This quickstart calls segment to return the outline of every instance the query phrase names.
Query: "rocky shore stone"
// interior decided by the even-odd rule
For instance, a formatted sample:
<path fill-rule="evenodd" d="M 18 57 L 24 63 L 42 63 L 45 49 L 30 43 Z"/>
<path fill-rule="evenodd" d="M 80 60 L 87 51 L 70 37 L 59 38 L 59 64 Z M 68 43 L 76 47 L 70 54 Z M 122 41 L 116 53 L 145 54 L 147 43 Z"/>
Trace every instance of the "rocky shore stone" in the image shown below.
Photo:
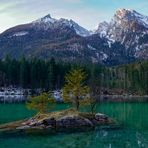
<path fill-rule="evenodd" d="M 59 118 L 56 122 L 57 127 L 68 127 L 66 128 L 71 127 L 77 127 L 86 126 L 90 127 L 94 126 L 92 122 L 88 119 L 80 117 L 75 116 L 71 117 L 73 116 L 67 116 L 65 117 L 64 117 L 60 119 Z"/>
<path fill-rule="evenodd" d="M 96 114 L 95 115 L 95 119 L 99 121 L 102 120 L 107 120 L 108 118 L 109 117 L 103 114 L 98 113 Z"/>

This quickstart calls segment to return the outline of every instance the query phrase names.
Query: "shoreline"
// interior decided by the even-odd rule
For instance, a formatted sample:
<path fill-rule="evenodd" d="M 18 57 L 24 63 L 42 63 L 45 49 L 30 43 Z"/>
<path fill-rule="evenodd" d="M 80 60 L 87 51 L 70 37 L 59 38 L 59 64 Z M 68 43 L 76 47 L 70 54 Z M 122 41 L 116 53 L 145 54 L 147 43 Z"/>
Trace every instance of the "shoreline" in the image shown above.
<path fill-rule="evenodd" d="M 118 102 L 116 103 L 121 102 L 148 102 L 148 96 L 136 96 L 138 95 L 133 96 L 129 95 L 130 96 L 125 95 L 127 96 L 121 95 L 100 95 L 102 96 L 98 96 L 96 100 L 98 103 L 101 102 Z M 31 95 L 17 95 L 19 94 L 15 95 L 14 94 L 12 95 L 0 95 L 0 104 L 13 103 L 21 103 L 25 102 L 29 100 L 29 96 Z M 58 104 L 59 101 L 59 103 L 63 103 L 63 102 L 62 98 L 59 99 L 55 98 L 55 100 Z"/>
<path fill-rule="evenodd" d="M 27 89 L 11 87 L 0 87 L 0 103 L 8 103 L 23 102 L 27 101 L 29 97 L 30 96 L 34 94 L 38 95 L 39 94 L 44 90 L 40 89 Z M 124 93 L 126 94 L 106 94 L 96 95 L 95 97 L 98 102 L 134 102 L 138 101 L 143 102 L 148 102 L 148 95 L 135 95 Z M 54 90 L 53 92 L 53 96 L 57 103 L 58 102 L 63 102 L 62 95 L 62 91 L 60 90 Z"/>
<path fill-rule="evenodd" d="M 37 94 L 42 92 L 45 91 L 45 88 L 37 88 L 33 89 L 29 88 L 15 87 L 11 87 L 11 86 L 9 87 L 0 87 L 0 95 L 26 95 Z M 125 91 L 121 89 L 120 91 L 116 89 L 108 89 L 102 88 L 104 89 L 100 89 L 100 93 L 103 97 L 103 95 L 108 96 L 117 96 L 115 95 L 122 96 L 128 96 L 143 97 L 143 96 L 148 97 L 148 94 L 142 94 L 135 92 L 137 93 L 133 93 Z M 51 90 L 54 92 L 61 92 L 61 89 L 54 89 L 56 90 Z"/>

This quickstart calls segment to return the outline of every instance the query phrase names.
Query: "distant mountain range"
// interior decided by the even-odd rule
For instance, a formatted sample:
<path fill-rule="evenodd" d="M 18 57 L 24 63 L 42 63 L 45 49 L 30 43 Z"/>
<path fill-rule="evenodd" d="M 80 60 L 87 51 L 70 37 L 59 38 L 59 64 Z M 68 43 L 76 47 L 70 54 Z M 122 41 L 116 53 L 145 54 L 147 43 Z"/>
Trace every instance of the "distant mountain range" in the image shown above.
<path fill-rule="evenodd" d="M 142 15 L 134 10 L 121 9 L 116 11 L 115 15 L 109 23 L 105 22 L 100 23 L 97 29 L 93 31 L 89 31 L 82 27 L 72 20 L 62 19 L 64 18 L 58 19 L 53 18 L 49 15 L 46 16 L 30 23 L 21 25 L 11 28 L 0 34 L 0 58 L 3 58 L 7 55 L 11 55 L 12 57 L 17 59 L 23 56 L 27 58 L 31 58 L 35 57 L 43 59 L 49 59 L 52 57 L 59 61 L 89 63 L 99 63 L 107 65 L 114 65 L 125 64 L 137 60 L 148 60 L 148 16 Z"/>

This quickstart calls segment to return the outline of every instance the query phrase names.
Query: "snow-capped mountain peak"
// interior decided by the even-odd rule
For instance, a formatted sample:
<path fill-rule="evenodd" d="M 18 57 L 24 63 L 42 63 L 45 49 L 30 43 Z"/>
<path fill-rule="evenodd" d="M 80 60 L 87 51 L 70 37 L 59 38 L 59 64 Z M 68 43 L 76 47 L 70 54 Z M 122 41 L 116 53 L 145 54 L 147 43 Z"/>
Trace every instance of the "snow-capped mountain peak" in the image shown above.
<path fill-rule="evenodd" d="M 37 20 L 33 22 L 34 24 L 39 23 L 39 24 L 44 23 L 46 23 L 51 24 L 56 22 L 57 20 L 53 18 L 52 18 L 50 14 L 49 14 L 44 17 Z"/>
<path fill-rule="evenodd" d="M 118 9 L 115 14 L 115 16 L 117 16 L 121 19 L 125 18 L 126 17 L 130 14 L 133 14 L 134 12 L 134 10 L 128 9 Z"/>
<path fill-rule="evenodd" d="M 103 22 L 99 24 L 98 28 L 95 32 L 95 33 L 100 35 L 100 37 L 105 37 L 108 41 L 109 43 L 113 41 L 114 42 L 119 42 L 128 49 L 131 48 L 132 51 L 129 52 L 136 53 L 138 49 L 140 51 L 143 49 L 148 49 L 147 36 L 148 38 L 148 16 L 145 16 L 141 14 L 134 10 L 128 9 L 118 9 L 111 20 L 110 23 Z"/>
<path fill-rule="evenodd" d="M 48 14 L 44 17 L 42 18 L 51 18 L 51 16 L 52 15 Z"/>
<path fill-rule="evenodd" d="M 114 16 L 114 20 L 117 21 L 121 20 L 124 21 L 133 21 L 139 23 L 139 24 L 144 26 L 144 27 L 148 28 L 148 16 L 145 16 L 141 14 L 134 10 L 130 9 L 121 9 L 117 10 Z"/>
<path fill-rule="evenodd" d="M 72 20 L 70 18 L 70 20 L 62 18 L 58 19 L 52 18 L 50 14 L 48 14 L 48 15 L 33 22 L 33 25 L 37 25 L 39 29 L 40 28 L 44 29 L 46 30 L 54 28 L 57 28 L 63 26 L 70 27 L 68 28 L 74 29 L 75 32 L 79 35 L 85 37 L 85 36 L 89 36 L 90 34 L 90 32 L 86 29 L 82 27 Z"/>
<path fill-rule="evenodd" d="M 115 36 L 115 33 L 115 32 L 119 32 L 119 30 L 122 30 L 119 35 L 118 33 L 116 35 L 119 36 L 123 35 L 124 32 L 126 32 L 126 33 L 130 31 L 133 32 L 141 32 L 143 33 L 148 32 L 148 16 L 145 16 L 141 14 L 134 10 L 128 9 L 118 9 L 115 14 L 113 18 L 112 18 L 110 23 L 104 22 L 100 23 L 97 30 L 96 29 L 95 33 L 100 33 L 100 36 L 108 36 L 110 37 Z"/>

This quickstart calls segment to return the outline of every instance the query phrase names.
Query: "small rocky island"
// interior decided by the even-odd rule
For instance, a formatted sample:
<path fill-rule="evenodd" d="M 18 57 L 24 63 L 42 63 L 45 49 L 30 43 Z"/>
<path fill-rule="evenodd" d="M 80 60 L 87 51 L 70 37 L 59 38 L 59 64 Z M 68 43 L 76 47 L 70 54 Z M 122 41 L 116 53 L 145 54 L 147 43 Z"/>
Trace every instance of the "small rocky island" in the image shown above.
<path fill-rule="evenodd" d="M 79 112 L 74 109 L 69 109 L 67 110 L 59 111 L 43 114 L 38 114 L 35 116 L 31 118 L 19 121 L 6 124 L 0 126 L 0 131 L 25 131 L 32 130 L 30 131 L 41 130 L 46 130 L 44 129 L 58 131 L 77 130 L 95 128 L 96 126 L 103 125 L 111 125 L 115 123 L 114 120 L 103 114 L 97 113 L 98 114 L 94 114 L 83 112 Z"/>
<path fill-rule="evenodd" d="M 37 115 L 29 119 L 19 121 L 2 125 L 0 127 L 0 131 L 40 131 L 38 130 L 45 131 L 65 131 L 63 132 L 70 130 L 77 131 L 82 130 L 86 131 L 88 129 L 92 129 L 100 125 L 110 125 L 115 123 L 111 118 L 103 114 L 98 113 L 94 113 L 97 102 L 94 96 L 90 90 L 91 90 L 89 86 L 85 85 L 86 74 L 85 73 L 82 69 L 75 69 L 66 75 L 65 80 L 66 81 L 62 92 L 63 98 L 64 103 L 69 103 L 74 107 L 72 108 L 60 111 L 48 112 L 54 105 L 53 104 L 53 103 L 57 103 L 54 98 L 53 100 L 53 95 L 50 91 L 48 92 L 44 92 L 37 96 L 33 96 L 28 100 L 27 105 L 26 103 L 28 109 L 32 109 L 38 111 Z M 89 107 L 91 112 L 80 112 L 80 107 L 82 106 L 87 106 Z"/>

